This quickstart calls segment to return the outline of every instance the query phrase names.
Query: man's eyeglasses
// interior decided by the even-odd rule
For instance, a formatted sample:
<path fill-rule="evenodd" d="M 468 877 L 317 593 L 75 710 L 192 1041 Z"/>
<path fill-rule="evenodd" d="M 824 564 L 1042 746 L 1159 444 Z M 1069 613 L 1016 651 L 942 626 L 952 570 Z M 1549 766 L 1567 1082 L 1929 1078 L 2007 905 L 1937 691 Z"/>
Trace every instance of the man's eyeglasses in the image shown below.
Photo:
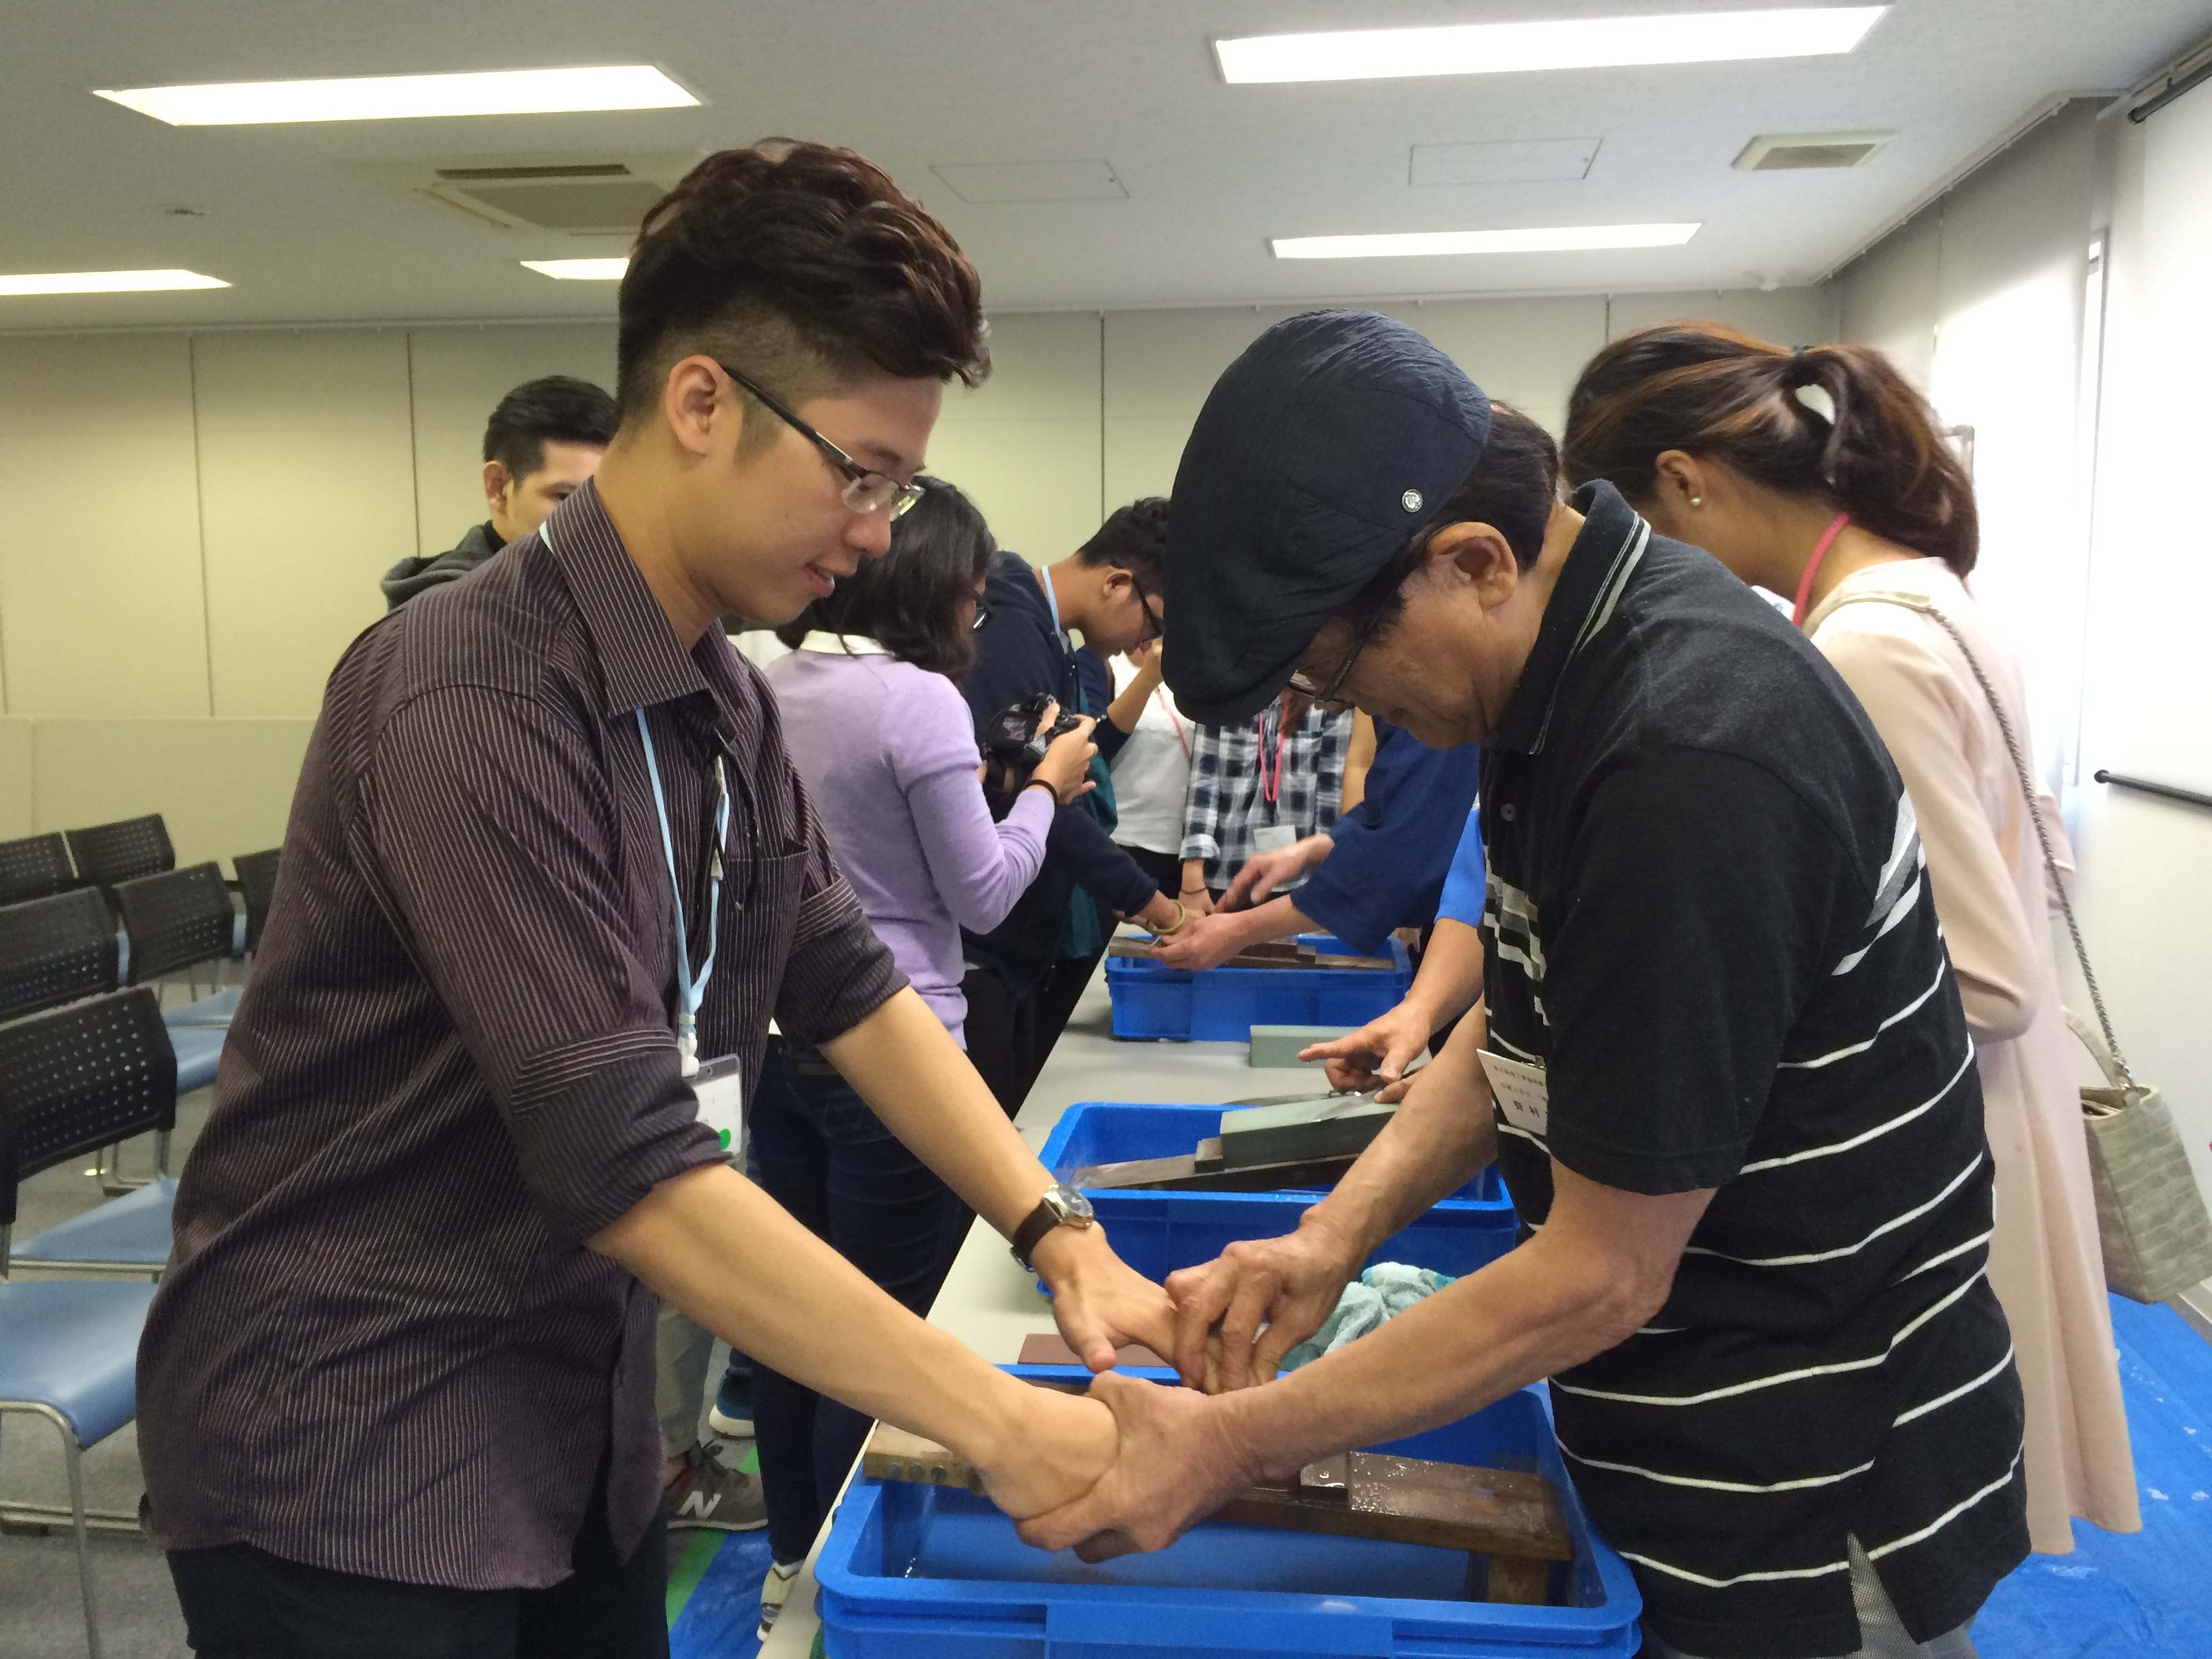
<path fill-rule="evenodd" d="M 1143 617 L 1143 630 L 1137 642 L 1139 647 L 1160 639 L 1163 635 L 1162 617 L 1152 609 L 1150 594 L 1134 572 L 1130 571 L 1129 579 Z"/>
<path fill-rule="evenodd" d="M 902 516 L 921 499 L 926 487 L 917 483 L 904 483 L 885 473 L 866 467 L 735 369 L 718 362 L 717 365 L 735 383 L 785 422 L 812 442 L 846 479 L 840 495 L 847 508 L 856 513 L 871 513 L 888 507 L 892 520 Z"/>
<path fill-rule="evenodd" d="M 1288 683 L 1290 689 L 1320 707 L 1338 710 L 1349 706 L 1349 701 L 1341 696 L 1341 690 L 1354 665 L 1372 639 L 1376 629 L 1376 617 L 1371 616 L 1362 626 L 1350 651 L 1325 684 L 1303 670 L 1292 673 Z"/>

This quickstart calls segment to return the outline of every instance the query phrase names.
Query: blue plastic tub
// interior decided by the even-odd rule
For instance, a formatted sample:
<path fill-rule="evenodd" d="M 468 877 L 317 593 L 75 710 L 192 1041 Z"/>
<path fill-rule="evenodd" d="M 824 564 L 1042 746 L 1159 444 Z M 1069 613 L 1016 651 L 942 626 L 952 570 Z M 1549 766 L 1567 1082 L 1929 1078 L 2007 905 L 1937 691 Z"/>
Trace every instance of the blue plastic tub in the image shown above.
<path fill-rule="evenodd" d="M 1554 1571 L 1555 1607 L 1531 1607 L 1468 1601 L 1462 1552 L 1207 1522 L 1164 1551 L 1085 1566 L 1071 1552 L 1048 1555 L 1021 1544 L 1011 1522 L 981 1497 L 946 1489 L 854 1480 L 816 1563 L 829 1659 L 1183 1659 L 1206 1655 L 1420 1656 L 1420 1659 L 1626 1659 L 1638 1650 L 1641 1601 L 1625 1564 L 1595 1537 L 1553 1442 L 1545 1395 L 1532 1387 L 1455 1425 L 1374 1449 L 1406 1455 L 1540 1471 L 1558 1486 L 1573 1540 L 1574 1559 Z M 1017 1375 L 1082 1377 L 1079 1369 L 1015 1367 Z"/>
<path fill-rule="evenodd" d="M 1173 969 L 1157 961 L 1135 957 L 1108 957 L 1105 973 L 1112 1004 L 1113 1033 L 1117 1038 L 1248 1042 L 1254 1024 L 1361 1025 L 1395 1007 L 1409 991 L 1413 975 L 1406 947 L 1394 938 L 1387 942 L 1395 970 L 1221 967 L 1196 973 Z M 1331 935 L 1304 935 L 1299 941 L 1331 954 L 1357 954 Z"/>
<path fill-rule="evenodd" d="M 1300 1217 L 1322 1194 L 1311 1188 L 1267 1193 L 1197 1193 L 1090 1189 L 1087 1194 L 1121 1257 L 1139 1273 L 1157 1279 L 1176 1269 L 1212 1261 L 1231 1242 L 1275 1237 L 1295 1231 Z M 1221 1106 L 1091 1102 L 1073 1104 L 1061 1115 L 1041 1152 L 1041 1161 L 1060 1180 L 1091 1164 L 1188 1153 L 1200 1139 L 1218 1133 Z M 1494 1166 L 1383 1244 L 1368 1261 L 1401 1261 L 1459 1277 L 1504 1255 L 1515 1243 L 1518 1222 Z"/>

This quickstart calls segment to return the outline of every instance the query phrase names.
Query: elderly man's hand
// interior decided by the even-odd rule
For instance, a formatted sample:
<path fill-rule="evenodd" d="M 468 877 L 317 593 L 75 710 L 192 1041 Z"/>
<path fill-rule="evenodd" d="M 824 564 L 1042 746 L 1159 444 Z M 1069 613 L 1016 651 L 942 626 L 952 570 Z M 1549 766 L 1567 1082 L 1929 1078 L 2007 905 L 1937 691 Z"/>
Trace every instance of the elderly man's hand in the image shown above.
<path fill-rule="evenodd" d="M 1284 1355 L 1321 1328 L 1360 1265 L 1355 1248 L 1315 1211 L 1310 1211 L 1296 1232 L 1277 1238 L 1232 1243 L 1215 1261 L 1170 1273 L 1166 1285 L 1177 1312 L 1174 1363 L 1185 1382 L 1210 1392 L 1231 1390 L 1272 1380 Z"/>
<path fill-rule="evenodd" d="M 1182 971 L 1199 971 L 1219 966 L 1237 954 L 1247 942 L 1247 921 L 1242 917 L 1218 912 L 1208 915 L 1192 915 L 1171 937 L 1162 938 L 1154 948 L 1154 955 L 1166 965 Z"/>
<path fill-rule="evenodd" d="M 1256 1468 L 1234 1442 L 1224 1402 L 1188 1390 L 1105 1372 L 1093 1380 L 1089 1396 L 1109 1407 L 1116 1425 L 1115 1461 L 1087 1493 L 1053 1510 L 1023 1520 L 1018 1530 L 1025 1542 L 1046 1550 L 1075 1549 L 1080 1559 L 1091 1563 L 1127 1553 L 1164 1549 L 1191 1526 L 1246 1489 L 1257 1476 Z"/>

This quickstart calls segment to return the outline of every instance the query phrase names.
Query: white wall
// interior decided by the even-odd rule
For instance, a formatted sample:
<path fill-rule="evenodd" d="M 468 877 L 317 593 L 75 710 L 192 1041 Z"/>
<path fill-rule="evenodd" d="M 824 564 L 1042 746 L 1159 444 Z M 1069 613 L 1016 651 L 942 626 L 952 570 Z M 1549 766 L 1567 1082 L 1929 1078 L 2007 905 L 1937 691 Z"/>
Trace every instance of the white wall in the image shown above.
<path fill-rule="evenodd" d="M 2206 305 L 2212 294 L 2212 88 L 2202 86 L 2141 125 L 2118 125 L 2097 479 L 2087 606 L 2087 670 L 2075 830 L 2081 862 L 2082 919 L 2122 1042 L 2140 1073 L 2166 1089 L 2208 1195 L 2212 1186 L 2212 1046 L 2205 1012 L 2212 967 L 2212 811 L 2097 785 L 2090 775 L 2100 767 L 2212 793 L 2212 678 L 2205 631 L 2212 611 L 2212 547 L 2194 501 L 2204 463 L 2212 352 Z"/>

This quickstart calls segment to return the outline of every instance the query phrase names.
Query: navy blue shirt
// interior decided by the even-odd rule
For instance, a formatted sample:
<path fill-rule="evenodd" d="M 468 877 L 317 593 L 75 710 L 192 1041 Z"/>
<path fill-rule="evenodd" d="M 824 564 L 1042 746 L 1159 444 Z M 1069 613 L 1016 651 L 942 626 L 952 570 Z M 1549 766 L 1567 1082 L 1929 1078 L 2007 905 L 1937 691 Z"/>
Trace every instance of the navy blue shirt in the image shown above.
<path fill-rule="evenodd" d="M 1402 728 L 1376 721 L 1376 745 L 1361 805 L 1331 829 L 1335 848 L 1296 893 L 1297 908 L 1359 952 L 1379 952 L 1390 932 L 1403 927 L 1426 927 L 1437 915 L 1443 885 L 1478 789 L 1480 749 L 1473 744 L 1443 750 L 1429 750 Z"/>

